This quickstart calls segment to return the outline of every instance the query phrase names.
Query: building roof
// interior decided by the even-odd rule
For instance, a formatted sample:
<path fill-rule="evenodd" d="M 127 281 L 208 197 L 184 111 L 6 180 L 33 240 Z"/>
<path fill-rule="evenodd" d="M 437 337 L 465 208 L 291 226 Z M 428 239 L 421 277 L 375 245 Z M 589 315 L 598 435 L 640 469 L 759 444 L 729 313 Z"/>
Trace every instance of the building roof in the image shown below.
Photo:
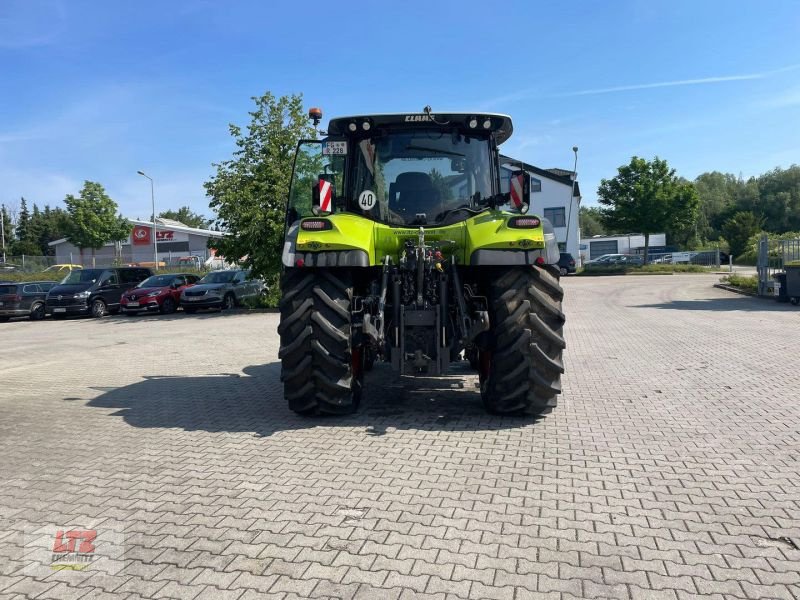
<path fill-rule="evenodd" d="M 171 219 L 156 218 L 156 230 L 163 230 L 178 231 L 202 236 L 218 238 L 228 235 L 226 232 L 189 227 L 182 223 Z M 134 225 L 153 226 L 152 221 L 137 219 L 128 219 L 129 222 Z M 48 246 L 53 246 L 68 242 L 67 238 L 62 238 L 48 243 Z"/>
<path fill-rule="evenodd" d="M 520 165 L 526 170 L 546 178 L 563 184 L 569 186 L 573 186 L 573 172 L 568 170 L 554 168 L 550 169 L 545 169 L 538 167 L 517 159 L 502 155 L 500 157 L 501 163 L 505 163 L 513 165 Z M 574 180 L 574 192 L 573 197 L 581 198 L 579 183 Z"/>

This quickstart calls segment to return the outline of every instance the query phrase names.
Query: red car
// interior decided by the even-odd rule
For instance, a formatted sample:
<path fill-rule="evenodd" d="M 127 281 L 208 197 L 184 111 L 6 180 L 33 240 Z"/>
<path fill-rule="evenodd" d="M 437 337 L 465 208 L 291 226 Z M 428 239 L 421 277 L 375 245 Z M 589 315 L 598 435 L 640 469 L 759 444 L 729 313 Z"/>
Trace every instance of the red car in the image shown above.
<path fill-rule="evenodd" d="M 163 314 L 174 313 L 178 307 L 182 290 L 195 284 L 200 278 L 194 274 L 171 274 L 155 275 L 146 279 L 134 288 L 128 290 L 122 295 L 120 307 L 122 313 L 132 315 L 141 312 L 159 312 Z"/>

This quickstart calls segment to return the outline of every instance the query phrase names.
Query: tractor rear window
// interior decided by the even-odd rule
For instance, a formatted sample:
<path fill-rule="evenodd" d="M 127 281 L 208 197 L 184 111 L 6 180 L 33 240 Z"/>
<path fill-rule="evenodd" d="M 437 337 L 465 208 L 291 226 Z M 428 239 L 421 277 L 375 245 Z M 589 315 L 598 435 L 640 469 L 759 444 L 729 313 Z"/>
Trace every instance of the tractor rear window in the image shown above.
<path fill-rule="evenodd" d="M 356 151 L 352 210 L 379 221 L 396 225 L 430 225 L 439 223 L 452 210 L 463 207 L 474 208 L 479 201 L 492 196 L 491 157 L 489 139 L 439 131 L 416 130 L 391 133 L 379 137 L 361 140 Z"/>

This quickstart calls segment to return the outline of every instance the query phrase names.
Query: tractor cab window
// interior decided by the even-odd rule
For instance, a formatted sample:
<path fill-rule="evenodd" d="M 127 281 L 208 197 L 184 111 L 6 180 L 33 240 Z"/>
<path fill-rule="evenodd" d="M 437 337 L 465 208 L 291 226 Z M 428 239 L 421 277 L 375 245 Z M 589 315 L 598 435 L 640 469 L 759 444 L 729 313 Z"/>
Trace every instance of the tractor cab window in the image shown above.
<path fill-rule="evenodd" d="M 287 214 L 287 226 L 300 218 L 313 215 L 314 188 L 318 186 L 321 175 L 333 177 L 331 211 L 332 213 L 338 200 L 343 198 L 344 172 L 345 156 L 341 154 L 331 154 L 337 147 L 320 140 L 304 140 L 299 143 L 296 153 Z"/>
<path fill-rule="evenodd" d="M 350 191 L 349 210 L 369 218 L 393 225 L 435 225 L 440 223 L 457 208 L 474 208 L 493 194 L 490 144 L 489 139 L 438 130 L 393 131 L 378 137 L 360 140 L 351 152 L 354 157 L 353 187 Z M 468 212 L 463 212 L 463 219 L 470 216 Z"/>

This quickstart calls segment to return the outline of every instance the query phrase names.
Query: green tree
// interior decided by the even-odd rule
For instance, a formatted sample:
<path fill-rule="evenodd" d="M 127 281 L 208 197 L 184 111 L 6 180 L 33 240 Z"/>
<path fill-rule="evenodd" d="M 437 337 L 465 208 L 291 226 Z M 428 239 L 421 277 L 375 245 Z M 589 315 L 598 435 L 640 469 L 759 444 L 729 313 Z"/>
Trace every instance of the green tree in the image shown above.
<path fill-rule="evenodd" d="M 15 230 L 15 235 L 18 241 L 29 241 L 30 215 L 25 198 L 21 197 L 20 207 Z"/>
<path fill-rule="evenodd" d="M 598 189 L 598 201 L 603 207 L 601 211 L 603 222 L 609 229 L 622 233 L 635 232 L 644 234 L 645 240 L 644 261 L 648 258 L 650 234 L 666 231 L 684 231 L 695 224 L 698 210 L 698 199 L 696 191 L 691 183 L 676 177 L 674 169 L 670 169 L 666 161 L 656 157 L 651 161 L 634 156 L 629 163 L 618 168 L 618 174 L 612 179 L 603 179 Z"/>
<path fill-rule="evenodd" d="M 596 207 L 592 207 L 580 206 L 580 224 L 581 236 L 585 238 L 591 237 L 597 235 L 606 235 L 606 230 L 602 223 L 602 215 L 600 209 Z"/>
<path fill-rule="evenodd" d="M 240 260 L 256 274 L 265 277 L 273 277 L 279 272 L 284 228 L 284 211 L 291 175 L 293 155 L 298 139 L 317 137 L 304 112 L 301 95 L 276 97 L 267 91 L 262 97 L 252 97 L 256 108 L 250 113 L 250 123 L 245 130 L 234 124 L 229 125 L 229 130 L 235 142 L 236 148 L 231 159 L 213 165 L 217 173 L 204 185 L 212 207 L 218 215 L 216 224 L 230 235 L 212 242 L 213 248 L 232 261 Z"/>
<path fill-rule="evenodd" d="M 172 219 L 180 222 L 190 227 L 204 229 L 208 227 L 213 221 L 198 213 L 193 212 L 188 206 L 183 206 L 176 210 L 169 210 L 163 211 L 157 216 L 160 218 Z"/>
<path fill-rule="evenodd" d="M 34 202 L 32 211 L 30 218 L 27 237 L 36 244 L 39 250 L 35 253 L 45 256 L 54 255 L 54 249 L 48 245 L 50 242 L 68 237 L 70 221 L 67 212 L 60 208 L 51 209 L 47 204 L 42 211 Z"/>
<path fill-rule="evenodd" d="M 741 211 L 736 213 L 723 224 L 722 231 L 729 244 L 730 254 L 735 257 L 741 256 L 747 249 L 749 239 L 760 231 L 764 222 L 762 218 L 749 211 Z"/>
<path fill-rule="evenodd" d="M 4 204 L 0 210 L 0 217 L 2 220 L 2 238 L 0 241 L 0 253 L 10 254 L 10 246 L 13 241 L 14 230 L 13 223 Z"/>
<path fill-rule="evenodd" d="M 93 252 L 109 242 L 125 240 L 132 228 L 127 220 L 117 213 L 117 205 L 106 193 L 102 185 L 96 182 L 86 181 L 78 197 L 67 195 L 65 201 L 70 219 L 70 224 L 67 236 L 69 241 L 80 249 L 82 256 L 84 248 L 90 248 Z"/>

